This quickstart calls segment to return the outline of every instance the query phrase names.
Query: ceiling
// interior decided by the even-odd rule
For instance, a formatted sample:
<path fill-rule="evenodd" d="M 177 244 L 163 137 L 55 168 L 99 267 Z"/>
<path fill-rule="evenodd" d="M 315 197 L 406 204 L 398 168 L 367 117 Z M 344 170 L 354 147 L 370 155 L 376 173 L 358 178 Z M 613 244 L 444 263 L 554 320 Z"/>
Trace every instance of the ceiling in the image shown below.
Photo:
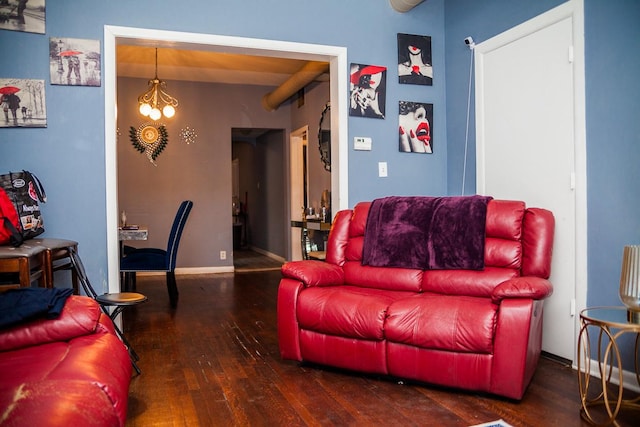
<path fill-rule="evenodd" d="M 279 87 L 304 68 L 310 61 L 297 59 L 229 53 L 206 50 L 169 48 L 162 47 L 157 50 L 157 59 L 158 65 L 157 76 L 162 80 L 175 80 L 231 84 L 237 84 Z M 116 48 L 117 77 L 126 77 L 152 79 L 156 72 L 155 67 L 156 47 L 120 44 Z M 233 128 L 232 133 L 233 140 L 243 141 L 252 141 L 271 129 L 245 129 Z M 316 77 L 315 81 L 329 81 L 329 72 Z"/>
<path fill-rule="evenodd" d="M 302 68 L 309 61 L 297 59 L 248 55 L 210 51 L 169 48 L 160 48 L 158 52 L 158 77 L 163 80 L 177 80 L 231 84 L 242 84 L 272 86 L 279 86 Z M 154 78 L 156 47 L 125 45 L 118 45 L 116 53 L 117 76 L 121 77 Z M 329 81 L 329 74 L 327 73 L 318 78 L 319 81 Z"/>

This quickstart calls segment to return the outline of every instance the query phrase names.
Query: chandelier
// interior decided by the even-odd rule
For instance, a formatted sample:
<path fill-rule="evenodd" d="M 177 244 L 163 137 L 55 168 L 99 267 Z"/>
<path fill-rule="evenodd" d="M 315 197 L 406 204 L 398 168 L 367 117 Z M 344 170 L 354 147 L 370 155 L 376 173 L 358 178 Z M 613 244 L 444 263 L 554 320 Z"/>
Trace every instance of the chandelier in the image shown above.
<path fill-rule="evenodd" d="M 178 105 L 178 100 L 173 97 L 166 92 L 166 82 L 159 80 L 157 76 L 158 62 L 158 50 L 156 47 L 155 52 L 155 78 L 148 81 L 149 89 L 138 97 L 139 109 L 140 114 L 155 121 L 159 120 L 163 115 L 167 118 L 172 118 L 175 114 L 175 109 Z"/>

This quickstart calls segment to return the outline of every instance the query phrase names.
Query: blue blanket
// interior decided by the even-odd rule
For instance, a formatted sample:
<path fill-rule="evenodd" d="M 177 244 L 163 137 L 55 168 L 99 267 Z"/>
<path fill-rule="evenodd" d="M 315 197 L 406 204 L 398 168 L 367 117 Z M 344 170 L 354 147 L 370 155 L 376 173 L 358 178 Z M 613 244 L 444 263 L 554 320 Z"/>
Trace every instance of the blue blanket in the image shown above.
<path fill-rule="evenodd" d="M 56 288 L 52 289 L 38 288 L 22 288 L 9 290 L 0 294 L 0 328 L 5 328 L 13 326 L 39 318 L 46 318 L 51 319 L 59 316 L 68 297 L 73 294 L 73 289 L 62 289 Z"/>
<path fill-rule="evenodd" d="M 484 247 L 487 204 L 492 197 L 478 196 L 438 197 L 410 197 L 394 196 L 374 200 L 370 207 L 365 231 L 362 264 L 383 267 L 397 267 L 427 270 L 438 269 L 459 269 L 480 270 L 484 269 Z"/>

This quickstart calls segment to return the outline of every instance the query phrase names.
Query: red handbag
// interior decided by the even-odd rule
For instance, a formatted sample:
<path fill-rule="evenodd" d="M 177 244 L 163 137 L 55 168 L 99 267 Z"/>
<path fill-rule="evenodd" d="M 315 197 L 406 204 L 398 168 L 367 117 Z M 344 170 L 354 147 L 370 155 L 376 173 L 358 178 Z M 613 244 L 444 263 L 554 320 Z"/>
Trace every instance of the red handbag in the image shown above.
<path fill-rule="evenodd" d="M 22 234 L 19 230 L 19 218 L 15 206 L 3 188 L 0 187 L 0 245 L 5 245 L 10 244 L 15 247 L 20 246 L 23 242 Z"/>

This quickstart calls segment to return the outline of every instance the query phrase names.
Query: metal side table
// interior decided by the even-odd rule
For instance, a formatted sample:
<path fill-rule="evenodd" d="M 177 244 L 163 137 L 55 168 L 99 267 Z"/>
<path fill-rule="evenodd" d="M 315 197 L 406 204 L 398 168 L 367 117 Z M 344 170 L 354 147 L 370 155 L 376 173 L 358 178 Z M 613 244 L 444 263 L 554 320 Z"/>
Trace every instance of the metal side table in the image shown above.
<path fill-rule="evenodd" d="M 622 361 L 617 341 L 622 334 L 630 333 L 635 334 L 634 366 L 636 381 L 640 385 L 639 367 L 640 325 L 627 320 L 627 311 L 625 307 L 595 307 L 586 309 L 580 312 L 581 327 L 578 342 L 577 366 L 581 405 L 581 417 L 590 423 L 597 425 L 617 425 L 616 418 L 622 408 L 626 408 L 640 410 L 640 396 L 633 398 L 623 398 L 624 386 Z M 597 333 L 597 360 L 591 360 L 591 342 L 590 331 Z M 598 407 L 604 407 L 607 414 L 594 410 Z M 597 367 L 592 367 L 592 363 L 597 363 Z"/>

